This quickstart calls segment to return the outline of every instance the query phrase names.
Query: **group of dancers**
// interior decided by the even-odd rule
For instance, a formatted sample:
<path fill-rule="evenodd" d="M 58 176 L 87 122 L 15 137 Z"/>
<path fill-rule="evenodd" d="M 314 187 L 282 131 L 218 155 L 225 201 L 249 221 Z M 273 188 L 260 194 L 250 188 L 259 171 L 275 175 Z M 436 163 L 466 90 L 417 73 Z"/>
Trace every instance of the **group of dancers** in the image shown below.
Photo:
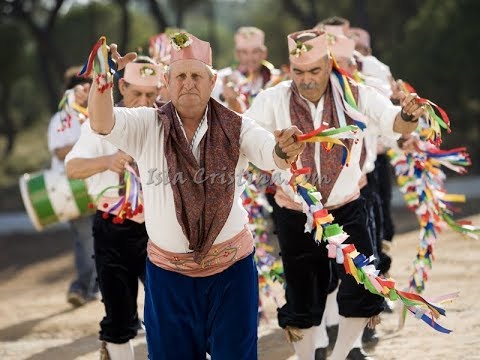
<path fill-rule="evenodd" d="M 371 255 L 379 277 L 387 280 L 392 260 L 383 247 L 395 234 L 390 212 L 391 186 L 387 150 L 405 151 L 419 142 L 414 133 L 427 110 L 417 93 L 407 91 L 393 77 L 388 67 L 371 54 L 370 35 L 363 29 L 351 27 L 347 19 L 333 17 L 320 22 L 315 28 L 295 32 L 287 36 L 289 65 L 277 68 L 268 61 L 264 32 L 256 27 L 240 27 L 234 35 L 236 65 L 216 71 L 213 66 L 210 44 L 179 28 L 150 38 L 149 56 L 121 55 L 114 44 L 108 45 L 104 36 L 97 42 L 80 74 L 70 74 L 69 92 L 74 94 L 76 104 L 88 109 L 88 113 L 63 108 L 52 118 L 49 128 L 49 147 L 53 155 L 52 166 L 65 167 L 68 178 L 86 180 L 96 215 L 71 221 L 76 234 L 75 252 L 77 275 L 67 294 L 68 301 L 77 307 L 101 296 L 106 312 L 100 323 L 100 360 L 134 360 L 132 339 L 145 326 L 149 359 L 256 359 L 258 317 L 261 301 L 259 290 L 267 281 L 279 280 L 284 286 L 286 303 L 278 309 L 278 323 L 292 343 L 298 360 L 371 359 L 362 348 L 379 342 L 374 330 L 381 313 L 390 306 L 383 295 L 371 291 L 347 270 L 308 229 L 317 221 L 317 230 L 334 219 L 347 235 L 338 247 L 351 245 L 368 259 Z M 321 207 L 312 220 L 292 180 L 303 169 Z M 270 215 L 279 245 L 265 246 L 267 232 L 264 226 Z M 138 280 L 145 287 L 144 323 L 137 313 Z M 113 87 L 117 87 L 122 100 L 113 102 Z"/>

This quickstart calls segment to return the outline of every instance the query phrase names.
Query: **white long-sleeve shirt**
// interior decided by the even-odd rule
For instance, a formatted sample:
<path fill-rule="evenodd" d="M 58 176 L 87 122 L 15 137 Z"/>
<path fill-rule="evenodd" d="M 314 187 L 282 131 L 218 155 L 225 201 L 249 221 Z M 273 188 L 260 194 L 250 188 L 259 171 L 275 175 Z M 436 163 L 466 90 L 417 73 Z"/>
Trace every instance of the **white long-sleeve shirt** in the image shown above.
<path fill-rule="evenodd" d="M 65 165 L 71 160 L 77 158 L 84 158 L 88 159 L 115 154 L 119 150 L 109 142 L 97 136 L 90 127 L 89 121 L 87 121 L 81 125 L 81 134 L 78 140 L 65 158 Z M 85 179 L 87 183 L 88 191 L 92 198 L 96 198 L 97 195 L 106 188 L 110 186 L 117 186 L 119 183 L 119 175 L 111 170 L 107 170 L 93 175 Z M 105 196 L 118 197 L 118 189 L 110 189 L 105 194 Z"/>
<path fill-rule="evenodd" d="M 63 172 L 64 170 L 64 161 L 59 159 L 55 154 L 55 150 L 71 145 L 74 145 L 80 136 L 81 130 L 81 126 L 80 121 L 76 118 L 71 119 L 70 126 L 65 128 L 62 125 L 62 120 L 66 115 L 65 111 L 61 110 L 53 115 L 49 123 L 48 130 L 48 148 L 52 156 L 51 165 L 52 170 Z"/>
<path fill-rule="evenodd" d="M 132 156 L 136 161 L 139 169 L 144 198 L 145 220 L 147 231 L 154 244 L 162 249 L 176 253 L 190 253 L 188 240 L 185 236 L 176 216 L 172 186 L 168 181 L 168 165 L 165 157 L 164 142 L 164 128 L 162 122 L 157 120 L 157 112 L 154 108 L 114 108 L 115 124 L 110 134 L 101 137 Z M 235 191 L 233 204 L 229 215 L 225 224 L 213 244 L 218 244 L 228 240 L 243 230 L 248 221 L 248 215 L 242 204 L 240 196 L 244 189 L 242 175 L 250 161 L 260 168 L 267 170 L 279 170 L 274 162 L 273 153 L 275 142 L 273 135 L 258 125 L 251 119 L 243 117 L 240 136 L 240 153 L 235 172 Z M 192 152 L 197 156 L 200 151 L 198 147 L 202 138 L 206 134 L 208 127 L 208 121 L 203 121 L 194 142 Z M 218 194 L 218 201 L 224 201 L 224 194 Z"/>
<path fill-rule="evenodd" d="M 276 86 L 262 91 L 255 99 L 245 115 L 255 119 L 259 125 L 270 131 L 285 128 L 292 125 L 290 114 L 291 81 L 284 81 Z M 359 85 L 358 110 L 368 118 L 367 128 L 371 126 L 370 130 L 388 137 L 399 137 L 393 130 L 393 125 L 400 108 L 391 104 L 390 100 L 371 87 Z M 350 163 L 348 167 L 344 167 L 334 185 L 329 197 L 323 204 L 328 207 L 338 206 L 359 193 L 359 181 L 362 174 L 359 164 L 364 134 L 359 130 L 358 135 L 359 142 L 352 146 Z M 317 106 L 307 100 L 314 123 L 314 128 L 319 128 L 322 123 L 324 100 L 322 96 Z M 318 175 L 320 179 L 322 175 L 320 160 L 320 144 L 315 143 L 315 161 Z M 337 108 L 337 113 L 339 118 L 340 126 L 346 126 L 345 114 Z M 285 192 L 290 193 L 288 187 L 284 186 Z M 338 81 L 333 75 L 331 81 Z"/>
<path fill-rule="evenodd" d="M 362 56 L 360 60 L 362 63 L 362 69 L 361 71 L 364 76 L 365 84 L 373 87 L 379 91 L 386 96 L 389 97 L 392 95 L 392 91 L 391 87 L 390 80 L 392 76 L 389 67 L 385 64 L 372 55 Z"/>

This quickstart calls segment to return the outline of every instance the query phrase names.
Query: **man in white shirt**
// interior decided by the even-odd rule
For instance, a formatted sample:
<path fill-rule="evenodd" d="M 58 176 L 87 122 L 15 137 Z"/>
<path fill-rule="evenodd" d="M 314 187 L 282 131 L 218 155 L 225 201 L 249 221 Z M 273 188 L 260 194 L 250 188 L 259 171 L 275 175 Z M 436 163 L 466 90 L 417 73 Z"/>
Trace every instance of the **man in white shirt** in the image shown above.
<path fill-rule="evenodd" d="M 70 284 L 67 294 L 67 301 L 76 307 L 84 304 L 96 298 L 98 290 L 95 279 L 96 277 L 94 260 L 92 259 L 93 251 L 93 241 L 91 230 L 92 218 L 89 216 L 76 219 L 69 222 L 72 234 L 75 264 L 76 277 Z M 60 172 L 64 172 L 64 159 L 80 136 L 81 130 L 81 119 L 74 117 L 67 119 L 72 114 L 67 114 L 63 109 L 54 115 L 51 119 L 48 128 L 48 147 L 52 156 L 51 169 Z M 65 75 L 66 81 L 66 90 L 73 89 L 75 93 L 75 102 L 80 106 L 86 108 L 89 94 L 91 79 L 75 76 L 80 69 L 75 67 L 68 69 Z M 64 125 L 68 122 L 68 126 Z"/>
<path fill-rule="evenodd" d="M 187 33 L 179 33 L 172 37 L 171 63 L 165 78 L 172 101 L 157 110 L 148 108 L 126 109 L 112 107 L 111 89 L 103 93 L 94 87 L 90 94 L 90 118 L 92 129 L 101 134 L 109 141 L 132 156 L 138 164 L 144 196 L 146 226 L 149 236 L 145 291 L 145 320 L 149 358 L 153 360 L 168 359 L 202 359 L 207 351 L 216 359 L 257 359 L 258 278 L 253 258 L 253 237 L 246 227 L 249 220 L 239 198 L 245 186 L 241 180 L 249 160 L 262 169 L 277 170 L 288 168 L 305 146 L 294 141 L 293 135 L 301 132 L 292 127 L 276 132 L 277 146 L 273 135 L 260 127 L 252 120 L 232 112 L 210 97 L 216 78 L 211 66 L 212 62 L 210 45 Z M 113 45 L 109 48 L 120 69 L 136 55 L 130 54 L 120 58 Z"/>
<path fill-rule="evenodd" d="M 137 311 L 138 278 L 144 282 L 145 274 L 146 250 L 148 237 L 142 212 L 131 218 L 122 219 L 122 214 L 117 211 L 109 211 L 122 199 L 119 189 L 106 190 L 98 201 L 93 227 L 95 258 L 98 281 L 106 314 L 100 323 L 100 341 L 102 339 L 101 360 L 134 360 L 134 353 L 131 341 L 137 334 L 140 322 Z M 128 155 L 107 141 L 100 138 L 92 132 L 89 121 L 82 125 L 82 134 L 65 159 L 68 178 L 86 179 L 89 192 L 94 200 L 107 188 L 119 185 L 124 176 L 126 163 L 133 166 L 133 159 Z M 119 88 L 123 98 L 121 105 L 130 108 L 145 106 L 154 107 L 158 87 L 163 75 L 162 68 L 149 58 L 142 57 L 126 65 L 123 78 L 119 79 Z"/>
<path fill-rule="evenodd" d="M 403 108 L 393 106 L 390 101 L 371 88 L 350 83 L 357 109 L 346 103 L 342 87 L 337 76 L 332 71 L 332 62 L 329 56 L 327 34 L 314 29 L 294 33 L 288 36 L 292 81 L 282 83 L 259 94 L 245 115 L 255 119 L 268 130 L 296 125 L 303 132 L 312 131 L 325 123 L 335 128 L 360 122 L 387 136 L 393 136 L 397 133 L 409 133 L 415 129 L 417 120 L 424 110 L 415 102 L 416 94 L 402 97 Z M 325 247 L 316 245 L 311 234 L 304 233 L 305 216 L 301 211 L 301 206 L 293 201 L 287 186 L 277 187 L 274 213 L 286 279 L 286 305 L 279 309 L 278 317 L 280 326 L 292 332 L 303 329 L 303 339 L 294 343 L 295 351 L 300 359 L 312 360 L 315 355 L 315 340 L 317 327 L 321 322 L 328 290 L 330 269 Z M 317 143 L 309 143 L 300 157 L 301 165 L 312 168 L 312 178 L 322 194 L 322 203 L 333 215 L 335 219 L 350 236 L 347 242 L 353 243 L 360 252 L 368 256 L 373 252 L 371 240 L 367 226 L 367 215 L 364 205 L 364 200 L 359 193 L 359 182 L 361 175 L 360 163 L 363 135 L 360 130 L 357 141 L 347 141 L 351 156 L 348 166 L 341 167 L 342 149 L 336 146 L 328 152 Z M 338 338 L 332 356 L 333 360 L 345 359 L 353 343 L 369 320 L 379 314 L 383 308 L 383 298 L 370 293 L 352 277 L 344 273 L 343 266 L 339 266 L 341 281 L 338 296 L 340 319 Z"/>
<path fill-rule="evenodd" d="M 389 218 L 389 204 L 384 206 L 383 200 L 388 198 L 389 194 L 380 193 L 381 185 L 390 183 L 390 173 L 385 166 L 376 166 L 386 164 L 382 156 L 377 160 L 377 146 L 380 136 L 375 128 L 367 127 L 364 131 L 364 147 L 360 161 L 363 176 L 360 180 L 361 195 L 365 199 L 368 213 L 368 223 L 372 237 L 373 251 L 375 258 L 375 265 L 382 275 L 387 273 L 391 263 L 391 259 L 382 249 L 382 242 L 388 232 L 384 232 Z M 390 98 L 392 92 L 389 80 L 383 72 L 371 72 L 372 61 L 354 49 L 359 46 L 360 37 L 354 35 L 357 28 L 348 29 L 348 34 L 353 35 L 354 39 L 345 37 L 344 28 L 340 25 L 323 25 L 323 30 L 328 33 L 333 33 L 335 37 L 334 42 L 330 48 L 338 64 L 361 83 L 374 88 L 382 94 Z M 363 360 L 370 359 L 361 347 L 371 348 L 378 344 L 379 339 L 375 331 L 367 326 L 362 335 L 355 342 L 347 358 L 349 360 Z M 337 296 L 335 292 L 328 295 L 326 311 L 327 319 L 338 319 L 338 306 L 330 297 Z M 330 323 L 326 329 L 328 333 L 334 333 L 335 328 Z M 367 75 L 360 71 L 363 67 L 364 60 L 366 64 Z M 395 143 L 397 139 L 382 137 L 390 142 Z M 334 342 L 336 336 L 332 336 L 330 343 Z M 379 174 L 380 169 L 387 170 Z M 336 310 L 337 316 L 332 316 Z M 341 44 L 348 43 L 348 47 Z M 341 41 L 337 41 L 341 35 Z M 336 324 L 338 330 L 338 320 Z"/>
<path fill-rule="evenodd" d="M 339 67 L 345 71 L 353 78 L 363 78 L 357 69 L 357 65 L 354 56 L 355 42 L 346 36 L 345 31 L 345 25 L 347 20 L 338 18 L 329 18 L 318 24 L 317 28 L 327 34 L 329 49 Z M 339 281 L 339 277 L 336 270 L 335 259 L 331 259 L 331 279 L 323 317 L 315 338 L 316 347 L 315 354 L 315 360 L 327 359 L 327 352 L 328 348 L 333 348 L 337 337 L 339 320 L 337 299 L 336 301 Z M 359 164 L 362 170 L 362 176 L 360 179 L 360 188 L 363 196 L 367 185 L 367 173 L 373 170 L 376 153 L 376 145 L 372 140 L 378 136 L 373 128 L 368 126 L 364 131 L 364 140 L 361 154 Z M 347 360 L 365 360 L 369 359 L 362 348 L 362 338 L 360 335 L 353 345 L 347 357 Z M 372 213 L 372 207 L 367 206 L 370 233 L 373 235 L 375 230 L 374 217 L 370 216 Z M 371 205 L 371 201 L 366 200 L 366 204 Z M 373 250 L 377 249 L 373 246 Z M 376 250 L 374 254 L 376 257 Z"/>
<path fill-rule="evenodd" d="M 254 27 L 240 27 L 236 32 L 234 37 L 235 49 L 235 58 L 238 63 L 238 65 L 225 68 L 218 71 L 217 82 L 212 94 L 213 98 L 220 101 L 230 109 L 242 114 L 249 106 L 254 97 L 271 81 L 274 76 L 278 76 L 279 70 L 275 69 L 273 65 L 267 61 L 268 50 L 264 43 L 265 35 L 261 29 Z"/>
<path fill-rule="evenodd" d="M 392 94 L 392 90 L 391 86 L 392 76 L 389 66 L 382 62 L 372 54 L 372 50 L 370 44 L 370 35 L 366 30 L 359 28 L 349 28 L 348 36 L 355 41 L 355 49 L 359 54 L 360 69 L 362 73 L 367 79 L 372 78 L 378 85 L 378 89 L 383 92 L 386 96 L 390 97 Z"/>

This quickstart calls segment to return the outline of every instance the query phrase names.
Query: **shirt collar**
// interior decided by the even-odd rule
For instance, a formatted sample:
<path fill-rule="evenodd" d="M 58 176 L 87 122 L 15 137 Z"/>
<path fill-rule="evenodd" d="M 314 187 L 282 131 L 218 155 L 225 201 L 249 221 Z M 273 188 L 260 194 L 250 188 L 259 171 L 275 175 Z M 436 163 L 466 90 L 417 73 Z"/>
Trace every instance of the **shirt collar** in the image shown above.
<path fill-rule="evenodd" d="M 183 130 L 183 124 L 181 118 L 178 113 L 176 108 L 174 106 L 175 113 L 177 120 L 178 121 L 179 121 L 182 128 Z M 204 114 L 199 124 L 200 124 L 206 119 L 209 107 L 208 108 L 208 103 L 207 106 L 205 110 Z"/>

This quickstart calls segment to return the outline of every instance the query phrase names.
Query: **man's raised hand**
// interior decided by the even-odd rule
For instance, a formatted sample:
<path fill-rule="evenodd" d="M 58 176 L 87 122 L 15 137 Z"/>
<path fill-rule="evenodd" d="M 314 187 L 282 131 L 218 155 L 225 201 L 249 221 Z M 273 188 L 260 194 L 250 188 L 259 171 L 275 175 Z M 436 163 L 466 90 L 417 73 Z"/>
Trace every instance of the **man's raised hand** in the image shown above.
<path fill-rule="evenodd" d="M 116 62 L 117 66 L 116 72 L 117 71 L 122 70 L 128 63 L 134 61 L 137 57 L 137 53 L 133 52 L 128 53 L 122 57 L 118 52 L 118 48 L 116 44 L 110 44 L 109 46 L 109 50 L 111 54 L 112 59 Z"/>

